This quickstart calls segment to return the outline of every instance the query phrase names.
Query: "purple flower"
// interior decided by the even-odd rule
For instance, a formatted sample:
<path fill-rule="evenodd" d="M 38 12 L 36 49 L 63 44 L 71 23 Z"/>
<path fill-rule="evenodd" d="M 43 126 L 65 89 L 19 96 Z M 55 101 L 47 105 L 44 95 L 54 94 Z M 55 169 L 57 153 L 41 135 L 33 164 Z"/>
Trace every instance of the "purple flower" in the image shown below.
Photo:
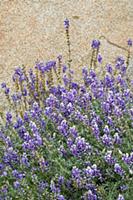
<path fill-rule="evenodd" d="M 62 120 L 61 124 L 60 125 L 59 127 L 58 125 L 58 130 L 66 137 L 68 134 L 68 124 L 66 120 Z"/>
<path fill-rule="evenodd" d="M 2 176 L 5 177 L 7 176 L 7 172 L 5 171 L 3 171 Z"/>
<path fill-rule="evenodd" d="M 18 154 L 14 151 L 12 147 L 9 147 L 5 153 L 4 152 L 3 162 L 8 165 L 16 164 L 19 163 L 18 156 Z"/>
<path fill-rule="evenodd" d="M 22 74 L 19 78 L 19 82 L 24 82 L 22 81 L 26 80 L 25 76 L 23 75 Z"/>
<path fill-rule="evenodd" d="M 24 120 L 25 122 L 29 122 L 29 116 L 27 111 L 25 111 L 24 116 Z"/>
<path fill-rule="evenodd" d="M 77 130 L 75 126 L 72 127 L 71 126 L 69 130 L 71 135 L 75 138 L 76 138 L 78 134 Z"/>
<path fill-rule="evenodd" d="M 58 200 L 65 200 L 65 197 L 64 196 L 59 194 L 57 197 Z"/>
<path fill-rule="evenodd" d="M 42 170 L 43 171 L 47 169 L 48 167 L 48 162 L 46 161 L 45 160 L 43 157 L 39 159 L 39 164 Z"/>
<path fill-rule="evenodd" d="M 94 70 L 90 70 L 89 76 L 92 78 L 95 78 L 96 76 L 96 74 Z"/>
<path fill-rule="evenodd" d="M 2 83 L 1 86 L 2 88 L 6 88 L 6 83 Z"/>
<path fill-rule="evenodd" d="M 66 73 L 63 77 L 63 81 L 66 87 L 68 85 L 69 81 L 68 76 L 67 78 Z"/>
<path fill-rule="evenodd" d="M 77 148 L 75 144 L 73 144 L 70 149 L 71 153 L 75 156 L 78 156 L 78 152 Z"/>
<path fill-rule="evenodd" d="M 82 170 L 78 169 L 75 165 L 72 170 L 72 176 L 75 180 L 76 179 L 80 178 L 80 175 L 81 171 Z"/>
<path fill-rule="evenodd" d="M 46 63 L 45 70 L 46 71 L 48 71 L 52 69 L 52 66 L 54 69 L 56 65 L 56 61 L 49 61 Z"/>
<path fill-rule="evenodd" d="M 63 59 L 62 58 L 62 55 L 58 55 L 57 58 L 59 60 Z"/>
<path fill-rule="evenodd" d="M 27 89 L 25 88 L 23 88 L 22 94 L 23 96 L 27 96 L 28 92 L 27 94 Z"/>
<path fill-rule="evenodd" d="M 76 82 L 72 82 L 71 85 L 72 89 L 78 89 L 79 87 L 79 86 Z"/>
<path fill-rule="evenodd" d="M 18 172 L 16 169 L 12 171 L 12 175 L 16 178 L 18 179 L 22 179 L 24 176 L 24 174 L 19 172 Z"/>
<path fill-rule="evenodd" d="M 20 183 L 17 181 L 16 180 L 13 184 L 15 189 L 18 189 L 20 187 Z"/>
<path fill-rule="evenodd" d="M 6 115 L 6 120 L 9 125 L 12 121 L 12 117 L 11 113 L 7 112 Z"/>
<path fill-rule="evenodd" d="M 100 177 L 101 175 L 100 170 L 98 169 L 96 164 L 93 164 L 91 167 L 93 171 L 93 177 Z"/>
<path fill-rule="evenodd" d="M 113 151 L 107 151 L 107 152 L 104 157 L 105 161 L 110 165 L 116 164 L 115 163 L 116 159 L 114 157 L 113 159 L 112 152 Z"/>
<path fill-rule="evenodd" d="M 129 38 L 127 42 L 128 46 L 130 46 L 131 48 L 132 44 L 132 40 L 130 39 Z"/>
<path fill-rule="evenodd" d="M 88 71 L 87 67 L 85 67 L 82 69 L 82 73 L 84 77 L 88 76 Z"/>
<path fill-rule="evenodd" d="M 8 192 L 8 188 L 7 185 L 4 185 L 4 187 L 3 185 L 0 191 L 0 192 L 5 194 L 6 193 Z M 3 197 L 2 199 L 3 200 Z M 4 199 L 5 200 L 5 197 Z"/>
<path fill-rule="evenodd" d="M 16 103 L 18 99 L 18 98 L 17 94 L 13 94 L 12 97 L 13 102 L 15 102 Z"/>
<path fill-rule="evenodd" d="M 58 179 L 58 183 L 59 185 L 63 185 L 64 181 L 64 176 L 59 176 Z"/>
<path fill-rule="evenodd" d="M 71 180 L 67 180 L 66 183 L 66 187 L 70 190 L 72 187 L 72 181 Z"/>
<path fill-rule="evenodd" d="M 70 25 L 69 22 L 70 21 L 66 18 L 64 21 L 64 25 L 65 29 L 68 29 Z"/>
<path fill-rule="evenodd" d="M 23 72 L 21 68 L 19 67 L 18 66 L 15 70 L 15 74 L 20 76 L 23 75 Z"/>
<path fill-rule="evenodd" d="M 69 148 L 73 145 L 74 142 L 72 138 L 68 138 L 67 140 L 67 144 Z"/>
<path fill-rule="evenodd" d="M 115 132 L 114 137 L 114 143 L 119 145 L 120 144 L 122 143 L 122 140 L 117 132 L 116 134 Z"/>
<path fill-rule="evenodd" d="M 31 138 L 30 134 L 27 132 L 25 132 L 23 138 L 27 143 Z"/>
<path fill-rule="evenodd" d="M 115 64 L 116 68 L 116 69 L 120 69 L 121 66 L 125 63 L 125 59 L 123 57 L 119 56 L 116 60 L 116 66 Z"/>
<path fill-rule="evenodd" d="M 33 108 L 36 113 L 39 113 L 41 111 L 40 107 L 37 102 L 34 102 L 33 104 Z"/>
<path fill-rule="evenodd" d="M 31 129 L 34 133 L 38 131 L 38 129 L 35 122 L 31 121 L 30 121 L 29 125 Z"/>
<path fill-rule="evenodd" d="M 52 108 L 56 107 L 58 105 L 58 101 L 56 97 L 52 94 L 50 94 L 48 98 L 46 100 L 46 106 L 48 106 Z"/>
<path fill-rule="evenodd" d="M 94 118 L 91 123 L 92 131 L 94 135 L 97 139 L 99 139 L 100 131 L 97 123 Z"/>
<path fill-rule="evenodd" d="M 120 188 L 121 191 L 125 191 L 129 188 L 128 187 L 127 185 L 124 185 L 120 186 Z"/>
<path fill-rule="evenodd" d="M 96 194 L 93 194 L 91 190 L 89 190 L 87 194 L 87 200 L 97 200 L 98 199 Z"/>
<path fill-rule="evenodd" d="M 85 138 L 81 138 L 80 136 L 78 137 L 77 137 L 75 142 L 76 144 L 77 149 L 79 153 L 84 151 L 87 150 L 88 146 L 88 145 L 85 140 Z"/>
<path fill-rule="evenodd" d="M 125 200 L 124 196 L 120 194 L 119 195 L 117 199 L 118 200 Z"/>
<path fill-rule="evenodd" d="M 105 133 L 102 137 L 102 141 L 104 145 L 105 144 L 107 146 L 111 146 L 112 144 L 112 140 L 111 136 L 110 136 L 106 134 Z"/>
<path fill-rule="evenodd" d="M 133 152 L 129 155 L 128 153 L 124 154 L 123 153 L 122 160 L 128 165 L 129 165 L 133 164 Z"/>
<path fill-rule="evenodd" d="M 44 192 L 45 188 L 49 187 L 48 186 L 48 183 L 44 181 L 40 181 L 39 184 L 38 189 L 39 187 L 39 192 L 42 192 L 40 193 Z"/>
<path fill-rule="evenodd" d="M 121 176 L 123 176 L 124 175 L 124 171 L 118 163 L 115 163 L 114 167 L 114 171 Z"/>
<path fill-rule="evenodd" d="M 56 186 L 53 180 L 51 180 L 50 187 L 51 191 L 54 193 L 59 193 L 60 191 L 61 190 L 57 187 Z"/>
<path fill-rule="evenodd" d="M 8 95 L 10 91 L 10 89 L 9 88 L 5 88 L 5 94 Z"/>
<path fill-rule="evenodd" d="M 50 116 L 52 113 L 52 108 L 50 107 L 46 107 L 44 113 L 46 116 Z"/>
<path fill-rule="evenodd" d="M 46 123 L 44 119 L 41 119 L 40 122 L 41 127 L 44 129 L 45 129 L 46 125 Z"/>
<path fill-rule="evenodd" d="M 114 106 L 114 110 L 113 110 L 115 115 L 119 118 L 120 117 L 122 116 L 122 111 L 118 106 Z"/>
<path fill-rule="evenodd" d="M 21 159 L 22 164 L 28 167 L 30 166 L 28 158 L 26 154 L 27 153 L 23 153 L 23 155 Z"/>
<path fill-rule="evenodd" d="M 121 66 L 121 71 L 123 75 L 127 72 L 126 71 L 127 67 L 124 65 Z"/>
<path fill-rule="evenodd" d="M 25 141 L 22 145 L 23 149 L 26 150 L 35 150 L 35 144 L 33 139 L 28 140 L 30 141 Z"/>
<path fill-rule="evenodd" d="M 104 81 L 105 87 L 112 87 L 114 83 L 114 81 L 110 75 L 109 77 L 108 73 L 104 78 Z"/>
<path fill-rule="evenodd" d="M 87 176 L 88 178 L 88 176 L 91 177 L 94 175 L 94 171 L 89 165 L 85 170 L 85 172 Z"/>
<path fill-rule="evenodd" d="M 65 73 L 67 69 L 67 66 L 65 65 L 63 65 L 63 73 Z"/>
<path fill-rule="evenodd" d="M 93 49 L 98 49 L 100 45 L 100 41 L 98 40 L 93 40 L 91 46 Z"/>
<path fill-rule="evenodd" d="M 58 150 L 62 157 L 65 157 L 67 153 L 63 145 L 62 144 Z"/>
<path fill-rule="evenodd" d="M 35 136 L 34 140 L 34 144 L 37 146 L 39 146 L 43 145 L 43 141 L 40 135 L 37 133 Z"/>
<path fill-rule="evenodd" d="M 0 171 L 3 170 L 4 166 L 1 162 L 0 165 Z"/>
<path fill-rule="evenodd" d="M 68 107 L 66 107 L 68 112 L 69 112 L 70 115 L 74 109 L 74 108 L 71 102 L 66 106 Z"/>
<path fill-rule="evenodd" d="M 102 56 L 99 54 L 98 53 L 97 59 L 100 64 L 102 63 Z"/>
<path fill-rule="evenodd" d="M 103 130 L 105 132 L 103 133 L 109 134 L 110 132 L 110 130 L 108 126 L 106 125 Z"/>
<path fill-rule="evenodd" d="M 111 64 L 107 64 L 106 67 L 107 72 L 111 74 L 112 74 L 113 69 L 112 68 Z"/>

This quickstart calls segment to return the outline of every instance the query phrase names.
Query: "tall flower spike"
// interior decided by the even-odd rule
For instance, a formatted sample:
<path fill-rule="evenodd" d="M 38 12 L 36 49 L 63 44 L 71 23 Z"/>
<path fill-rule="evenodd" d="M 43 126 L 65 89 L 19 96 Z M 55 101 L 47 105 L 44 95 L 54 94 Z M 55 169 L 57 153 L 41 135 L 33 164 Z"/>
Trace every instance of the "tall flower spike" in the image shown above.
<path fill-rule="evenodd" d="M 90 65 L 90 66 L 92 70 L 92 66 L 96 67 L 97 59 L 99 61 L 98 57 L 100 45 L 100 41 L 95 39 L 96 40 L 93 40 L 91 45 L 92 49 L 92 53 Z"/>
<path fill-rule="evenodd" d="M 71 57 L 71 51 L 70 42 L 69 29 L 70 23 L 69 25 L 69 20 L 67 19 L 64 20 L 64 25 L 66 32 L 67 41 L 68 51 L 68 62 L 69 76 L 69 82 L 71 79 L 71 60 L 72 62 Z M 69 86 L 70 88 L 70 85 Z"/>

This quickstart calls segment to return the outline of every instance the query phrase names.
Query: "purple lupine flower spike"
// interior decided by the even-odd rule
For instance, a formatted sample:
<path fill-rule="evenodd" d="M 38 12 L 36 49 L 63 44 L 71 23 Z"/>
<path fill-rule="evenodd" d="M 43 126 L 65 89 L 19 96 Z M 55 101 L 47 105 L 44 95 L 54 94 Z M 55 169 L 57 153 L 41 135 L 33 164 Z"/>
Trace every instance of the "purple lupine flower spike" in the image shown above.
<path fill-rule="evenodd" d="M 64 21 L 64 25 L 65 29 L 68 29 L 70 25 L 69 20 L 66 18 Z"/>

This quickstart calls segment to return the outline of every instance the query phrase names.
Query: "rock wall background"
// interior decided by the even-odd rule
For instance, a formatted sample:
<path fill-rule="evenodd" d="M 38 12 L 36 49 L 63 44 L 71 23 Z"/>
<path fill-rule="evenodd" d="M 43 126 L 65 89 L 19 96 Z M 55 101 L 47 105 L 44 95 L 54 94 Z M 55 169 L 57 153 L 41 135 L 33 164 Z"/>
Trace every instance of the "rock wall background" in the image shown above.
<path fill-rule="evenodd" d="M 89 64 L 91 51 L 90 43 L 93 38 L 97 38 L 102 35 L 104 35 L 112 41 L 126 48 L 128 38 L 133 38 L 133 0 L 0 0 L 0 82 L 7 81 L 10 85 L 12 72 L 15 66 L 20 66 L 23 64 L 29 68 L 32 67 L 37 59 L 42 60 L 55 59 L 60 54 L 64 55 L 64 60 L 66 60 L 67 52 L 66 40 L 63 22 L 66 17 L 69 18 L 71 25 L 70 32 L 70 36 L 72 47 L 72 53 L 73 67 L 76 71 L 77 77 L 80 76 L 80 70 L 82 65 Z M 117 55 L 125 53 L 115 47 L 111 46 L 104 40 L 102 42 L 102 49 L 103 57 L 106 57 L 106 61 L 112 61 Z"/>

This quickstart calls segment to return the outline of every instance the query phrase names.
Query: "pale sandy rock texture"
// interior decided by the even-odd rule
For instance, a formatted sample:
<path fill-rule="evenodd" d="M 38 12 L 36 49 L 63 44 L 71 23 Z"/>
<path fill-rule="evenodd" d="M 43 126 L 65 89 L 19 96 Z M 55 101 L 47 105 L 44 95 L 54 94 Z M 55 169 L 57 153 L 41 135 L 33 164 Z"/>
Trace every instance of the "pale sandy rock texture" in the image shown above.
<path fill-rule="evenodd" d="M 67 56 L 67 50 L 65 33 L 63 25 L 63 22 L 66 17 L 70 19 L 71 27 L 70 27 L 73 67 L 77 71 L 77 79 L 80 74 L 81 65 L 89 64 L 91 51 L 90 43 L 93 38 L 97 38 L 102 35 L 106 35 L 107 38 L 116 43 L 126 48 L 128 38 L 133 38 L 133 0 L 0 0 L 0 82 L 6 81 L 11 82 L 11 75 L 14 68 L 23 64 L 29 68 L 34 66 L 34 64 L 37 59 L 42 60 L 55 59 L 59 54 L 63 54 L 65 62 Z M 116 55 L 126 53 L 112 46 L 110 46 L 104 39 L 102 42 L 102 49 L 103 57 L 106 57 L 106 61 L 112 61 Z"/>

